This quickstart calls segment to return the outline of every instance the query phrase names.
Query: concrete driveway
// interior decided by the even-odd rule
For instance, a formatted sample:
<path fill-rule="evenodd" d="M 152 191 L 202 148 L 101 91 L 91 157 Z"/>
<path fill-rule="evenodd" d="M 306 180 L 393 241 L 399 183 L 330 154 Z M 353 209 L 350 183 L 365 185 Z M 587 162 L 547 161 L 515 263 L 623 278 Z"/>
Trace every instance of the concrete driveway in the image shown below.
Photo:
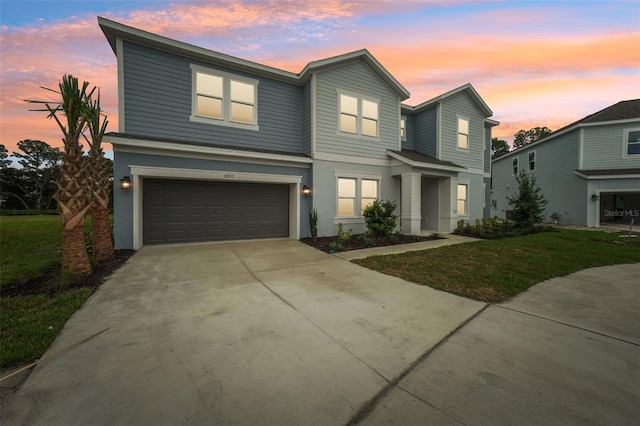
<path fill-rule="evenodd" d="M 561 285 L 540 285 L 503 305 L 489 306 L 367 270 L 342 259 L 321 253 L 295 240 L 143 247 L 73 316 L 48 352 L 52 353 L 110 326 L 109 330 L 38 366 L 3 408 L 2 419 L 5 425 L 233 424 L 300 425 L 383 424 L 631 424 L 640 419 L 638 284 L 640 265 L 614 267 L 629 281 L 604 290 L 596 283 L 611 280 L 611 272 L 598 279 L 589 294 Z M 587 314 L 571 313 L 567 307 L 575 304 Z M 602 301 L 589 304 L 590 295 Z M 559 298 L 565 303 L 548 303 Z"/>

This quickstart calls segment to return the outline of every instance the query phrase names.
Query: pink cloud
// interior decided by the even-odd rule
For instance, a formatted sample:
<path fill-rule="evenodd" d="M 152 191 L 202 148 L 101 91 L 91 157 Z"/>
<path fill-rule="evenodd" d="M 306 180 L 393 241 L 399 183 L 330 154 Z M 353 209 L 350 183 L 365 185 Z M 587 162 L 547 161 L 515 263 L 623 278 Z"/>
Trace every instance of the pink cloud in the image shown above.
<path fill-rule="evenodd" d="M 430 18 L 421 26 L 391 19 L 378 28 L 361 24 L 364 17 L 393 15 L 401 11 L 411 20 L 410 10 L 441 7 L 451 2 L 312 1 L 256 2 L 230 1 L 175 3 L 160 9 L 151 7 L 126 14 L 112 13 L 104 16 L 134 27 L 298 73 L 308 62 L 366 47 L 413 94 L 408 103 L 417 104 L 468 82 L 472 83 L 495 112 L 494 118 L 502 122 L 494 134 L 509 138 L 519 129 L 543 125 L 555 129 L 623 99 L 640 97 L 640 33 L 619 31 L 598 34 L 584 29 L 582 34 L 563 35 L 553 34 L 542 25 L 549 20 L 563 20 L 566 16 L 550 16 L 544 9 L 493 11 L 459 17 L 455 24 Z M 115 57 L 99 28 L 95 16 L 82 16 L 34 28 L 2 27 L 2 62 L 0 136 L 11 152 L 19 140 L 27 138 L 41 139 L 58 146 L 61 135 L 54 122 L 46 119 L 44 113 L 29 112 L 24 100 L 50 97 L 39 85 L 55 88 L 63 74 L 70 73 L 102 88 L 103 106 L 109 115 L 111 132 L 117 129 L 117 90 Z M 512 36 L 511 29 L 520 25 L 538 25 L 541 30 L 531 33 L 525 31 Z"/>

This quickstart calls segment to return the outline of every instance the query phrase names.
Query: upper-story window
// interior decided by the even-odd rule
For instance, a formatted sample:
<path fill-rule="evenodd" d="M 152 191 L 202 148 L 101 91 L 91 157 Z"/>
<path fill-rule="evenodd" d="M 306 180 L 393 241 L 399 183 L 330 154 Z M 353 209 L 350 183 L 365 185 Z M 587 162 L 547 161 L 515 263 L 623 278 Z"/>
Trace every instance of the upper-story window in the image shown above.
<path fill-rule="evenodd" d="M 406 120 L 407 120 L 405 116 L 403 116 L 401 117 L 400 126 L 400 132 L 401 140 L 405 141 L 406 139 L 407 141 L 406 128 Z"/>
<path fill-rule="evenodd" d="M 213 124 L 217 124 L 254 130 L 258 130 L 257 121 L 257 95 L 258 81 L 253 79 L 195 65 L 191 65 L 193 83 L 192 87 L 193 95 L 193 102 L 191 120 Z"/>
<path fill-rule="evenodd" d="M 528 170 L 530 171 L 535 171 L 536 155 L 535 151 L 532 151 L 528 153 Z"/>
<path fill-rule="evenodd" d="M 512 175 L 518 175 L 518 167 L 519 169 L 518 162 L 518 157 L 514 157 L 512 160 Z"/>
<path fill-rule="evenodd" d="M 465 118 L 458 117 L 458 136 L 457 147 L 461 149 L 465 149 L 465 150 L 469 148 L 469 120 Z"/>
<path fill-rule="evenodd" d="M 626 156 L 636 155 L 640 155 L 640 129 L 636 130 L 630 130 L 627 132 L 626 143 Z"/>
<path fill-rule="evenodd" d="M 379 131 L 379 111 L 378 113 L 379 100 L 345 92 L 338 91 L 339 131 L 352 134 L 371 137 L 378 137 Z"/>

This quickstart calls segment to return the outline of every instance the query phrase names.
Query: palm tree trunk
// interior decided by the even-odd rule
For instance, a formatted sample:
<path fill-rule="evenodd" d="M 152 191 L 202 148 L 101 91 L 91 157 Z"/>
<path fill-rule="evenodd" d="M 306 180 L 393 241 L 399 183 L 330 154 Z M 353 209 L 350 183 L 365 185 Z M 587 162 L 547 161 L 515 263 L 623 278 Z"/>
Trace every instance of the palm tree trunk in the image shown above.
<path fill-rule="evenodd" d="M 69 229 L 63 229 L 62 271 L 63 275 L 71 274 L 75 277 L 81 277 L 88 276 L 92 271 L 85 245 L 84 232 L 84 218 L 80 225 Z"/>
<path fill-rule="evenodd" d="M 111 229 L 108 216 L 108 209 L 102 206 L 95 201 L 90 211 L 93 229 L 93 254 L 98 262 L 103 262 L 109 259 L 113 256 L 114 252 L 111 234 Z"/>
<path fill-rule="evenodd" d="M 88 256 L 84 239 L 84 224 L 87 213 L 91 206 L 91 195 L 88 181 L 82 158 L 82 145 L 68 147 L 63 155 L 63 164 L 60 168 L 60 174 L 56 196 L 63 229 L 63 248 L 62 269 L 63 273 L 70 273 L 80 278 L 88 275 L 93 271 Z"/>

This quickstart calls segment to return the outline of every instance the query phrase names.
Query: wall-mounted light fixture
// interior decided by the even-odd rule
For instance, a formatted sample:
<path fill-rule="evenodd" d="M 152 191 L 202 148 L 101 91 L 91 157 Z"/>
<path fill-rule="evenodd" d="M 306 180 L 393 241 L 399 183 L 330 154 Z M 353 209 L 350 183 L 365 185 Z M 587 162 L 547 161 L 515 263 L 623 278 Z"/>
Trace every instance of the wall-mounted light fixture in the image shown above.
<path fill-rule="evenodd" d="M 303 185 L 302 191 L 303 195 L 309 195 L 311 192 L 311 188 L 306 185 Z"/>
<path fill-rule="evenodd" d="M 592 201 L 597 201 L 599 200 L 599 196 L 597 194 L 593 194 L 591 198 Z"/>
<path fill-rule="evenodd" d="M 120 188 L 124 190 L 128 190 L 132 188 L 132 181 L 131 181 L 129 176 L 124 176 L 123 178 L 119 180 L 119 184 Z"/>

